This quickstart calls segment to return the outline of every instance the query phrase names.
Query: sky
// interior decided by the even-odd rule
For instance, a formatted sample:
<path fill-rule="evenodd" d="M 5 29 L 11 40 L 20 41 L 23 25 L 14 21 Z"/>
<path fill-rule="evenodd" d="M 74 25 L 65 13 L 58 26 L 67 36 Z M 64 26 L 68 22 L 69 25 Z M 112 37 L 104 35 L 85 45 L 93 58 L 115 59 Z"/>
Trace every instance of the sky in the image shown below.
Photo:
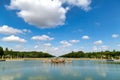
<path fill-rule="evenodd" d="M 72 51 L 79 51 L 90 52 L 95 51 L 116 50 L 120 50 L 120 0 L 0 0 L 0 44 L 4 49 L 7 48 L 17 51 L 41 51 L 50 53 L 50 54 L 58 56 L 61 55 L 68 53 Z"/>

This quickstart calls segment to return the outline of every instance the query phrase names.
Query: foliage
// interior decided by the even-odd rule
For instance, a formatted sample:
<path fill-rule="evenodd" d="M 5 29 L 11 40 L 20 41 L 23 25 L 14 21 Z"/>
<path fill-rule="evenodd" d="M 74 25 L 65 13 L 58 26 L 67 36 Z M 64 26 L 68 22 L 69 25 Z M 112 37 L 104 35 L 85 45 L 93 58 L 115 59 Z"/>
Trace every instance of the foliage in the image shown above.
<path fill-rule="evenodd" d="M 8 50 L 8 48 L 6 48 L 4 52 L 5 53 L 4 56 L 6 58 L 41 58 L 54 57 L 54 56 L 44 52 L 38 52 L 34 51 L 28 52 L 22 52 L 18 51 Z"/>
<path fill-rule="evenodd" d="M 103 58 L 108 59 L 114 58 L 119 59 L 120 57 L 120 51 L 116 51 L 114 50 L 112 51 L 108 51 L 94 52 L 89 52 L 85 53 L 81 51 L 75 52 L 71 51 L 73 52 L 60 56 L 62 57 L 75 58 L 100 58 L 98 59 L 102 58 L 103 60 Z"/>
<path fill-rule="evenodd" d="M 95 52 L 86 52 L 86 53 L 82 51 L 75 52 L 73 51 L 67 54 L 60 56 L 60 57 L 75 58 L 91 58 L 106 59 L 110 59 L 115 58 L 116 59 L 120 59 L 120 51 L 116 51 L 115 50 L 111 51 L 107 51 Z M 38 52 L 34 51 L 28 52 L 23 52 L 10 50 L 7 48 L 6 47 L 5 52 L 1 46 L 0 48 L 0 55 L 2 58 L 3 54 L 5 58 L 41 58 L 54 57 L 53 55 L 43 52 Z"/>
<path fill-rule="evenodd" d="M 62 57 L 75 58 L 85 57 L 83 56 L 85 55 L 84 52 L 80 51 L 76 52 L 71 51 L 73 52 L 60 56 Z"/>
<path fill-rule="evenodd" d="M 0 48 L 0 56 L 2 57 L 4 54 L 3 48 L 1 46 Z"/>

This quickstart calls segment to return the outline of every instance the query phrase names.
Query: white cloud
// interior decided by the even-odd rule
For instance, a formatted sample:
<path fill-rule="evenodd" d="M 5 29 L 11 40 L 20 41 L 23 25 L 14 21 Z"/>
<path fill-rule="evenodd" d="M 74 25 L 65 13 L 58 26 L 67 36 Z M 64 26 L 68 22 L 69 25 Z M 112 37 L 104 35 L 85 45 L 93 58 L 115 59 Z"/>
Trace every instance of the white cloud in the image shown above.
<path fill-rule="evenodd" d="M 4 25 L 2 26 L 0 26 L 0 33 L 3 34 L 14 34 L 23 33 L 23 31 L 15 28 L 9 27 L 11 26 Z"/>
<path fill-rule="evenodd" d="M 42 35 L 40 36 L 34 36 L 30 39 L 37 40 L 45 41 L 49 40 L 51 40 L 55 39 L 46 35 Z"/>
<path fill-rule="evenodd" d="M 94 43 L 95 45 L 99 45 L 103 44 L 103 41 L 101 40 L 96 41 Z"/>
<path fill-rule="evenodd" d="M 79 48 L 75 48 L 71 51 L 77 52 L 78 51 L 83 51 L 84 49 L 84 47 L 77 47 Z"/>
<path fill-rule="evenodd" d="M 52 45 L 51 43 L 41 42 L 38 43 L 38 41 L 35 46 L 33 46 L 35 51 L 40 51 L 47 52 L 53 55 L 59 56 L 65 54 L 66 54 L 75 50 L 77 51 L 82 50 L 83 50 L 83 47 L 78 46 L 80 47 L 78 48 L 77 48 L 73 46 L 74 44 L 75 43 L 70 43 L 70 40 L 66 41 L 68 40 L 63 40 L 59 42 L 61 45 L 56 45 L 58 46 Z"/>
<path fill-rule="evenodd" d="M 58 45 L 59 46 L 52 45 L 51 43 L 47 43 L 41 42 L 35 44 L 37 45 L 33 46 L 35 51 L 40 51 L 47 52 L 53 55 L 59 56 L 65 54 L 74 50 L 75 49 L 77 48 L 73 48 L 71 43 L 68 42 L 70 41 L 60 41 L 61 43 L 60 44 L 62 43 L 62 45 Z M 80 46 L 78 49 L 77 47 L 78 52 L 80 50 L 82 50 Z M 35 47 L 36 47 L 36 48 L 35 49 Z"/>
<path fill-rule="evenodd" d="M 9 35 L 14 34 L 12 35 L 16 34 L 29 33 L 32 31 L 28 29 L 24 29 L 22 30 L 11 27 L 7 25 L 2 25 L 4 26 L 0 26 L 0 32 L 1 34 L 5 34 Z"/>
<path fill-rule="evenodd" d="M 4 37 L 3 36 L 2 41 L 9 42 L 16 42 L 25 43 L 26 41 L 26 40 L 14 35 L 10 35 L 12 36 Z"/>
<path fill-rule="evenodd" d="M 73 45 L 67 41 L 63 41 L 65 40 L 59 42 L 65 47 L 68 47 Z"/>
<path fill-rule="evenodd" d="M 26 32 L 29 33 L 32 31 L 28 29 L 23 29 L 22 31 L 26 33 Z"/>
<path fill-rule="evenodd" d="M 6 7 L 9 9 L 14 10 L 18 10 L 17 15 L 22 18 L 25 19 L 23 20 L 29 24 L 36 26 L 40 28 L 48 28 L 55 27 L 60 25 L 64 25 L 65 20 L 66 18 L 66 14 L 68 10 L 71 5 L 80 7 L 82 9 L 86 11 L 88 11 L 90 8 L 91 0 L 11 0 L 10 5 Z M 67 7 L 62 7 L 64 6 L 62 5 L 67 3 L 68 4 Z"/>
<path fill-rule="evenodd" d="M 114 34 L 113 33 L 112 38 L 118 38 L 119 36 L 119 34 Z"/>
<path fill-rule="evenodd" d="M 59 48 L 57 47 L 53 47 L 52 50 L 55 51 L 59 50 Z"/>
<path fill-rule="evenodd" d="M 105 45 L 100 45 L 102 46 L 93 46 L 92 50 L 93 48 L 93 51 L 102 51 L 109 50 L 110 47 Z"/>
<path fill-rule="evenodd" d="M 35 45 L 34 47 L 35 49 L 39 47 L 39 45 Z"/>
<path fill-rule="evenodd" d="M 63 40 L 59 42 L 64 46 L 62 47 L 66 47 L 73 46 L 71 45 L 81 42 L 78 40 L 73 40 L 65 41 L 67 40 Z"/>
<path fill-rule="evenodd" d="M 44 43 L 43 45 L 47 47 L 50 47 L 51 45 L 51 43 Z"/>
<path fill-rule="evenodd" d="M 77 6 L 86 11 L 90 10 L 91 9 L 89 5 L 91 4 L 91 0 L 59 0 L 62 1 L 64 3 L 66 3 L 70 5 Z"/>
<path fill-rule="evenodd" d="M 77 40 L 71 40 L 68 42 L 73 43 L 77 43 L 81 41 Z"/>
<path fill-rule="evenodd" d="M 55 47 L 51 47 L 48 49 L 47 47 L 48 52 L 54 55 L 59 56 L 64 54 L 67 53 L 71 52 L 73 50 L 69 47 L 59 46 Z"/>
<path fill-rule="evenodd" d="M 13 50 L 18 51 L 25 51 L 26 49 L 25 45 L 17 44 L 18 45 L 14 45 L 14 47 L 9 47 Z"/>
<path fill-rule="evenodd" d="M 109 46 L 104 45 L 100 47 L 102 51 L 103 50 L 108 50 L 109 48 Z"/>
<path fill-rule="evenodd" d="M 120 47 L 120 44 L 116 45 L 119 47 Z"/>
<path fill-rule="evenodd" d="M 29 24 L 37 26 L 41 28 L 48 28 L 55 27 L 59 25 L 63 25 L 66 18 L 65 13 L 66 15 L 67 9 L 62 7 L 62 3 L 58 0 L 11 0 L 11 2 L 9 7 L 10 9 L 14 9 L 21 10 L 16 14 L 20 17 L 23 18 L 25 22 L 29 23 Z"/>
<path fill-rule="evenodd" d="M 97 46 L 93 46 L 92 50 L 95 51 L 99 50 L 98 49 Z"/>
<path fill-rule="evenodd" d="M 90 39 L 90 37 L 86 35 L 81 37 L 83 38 L 81 39 L 87 39 L 85 40 Z"/>

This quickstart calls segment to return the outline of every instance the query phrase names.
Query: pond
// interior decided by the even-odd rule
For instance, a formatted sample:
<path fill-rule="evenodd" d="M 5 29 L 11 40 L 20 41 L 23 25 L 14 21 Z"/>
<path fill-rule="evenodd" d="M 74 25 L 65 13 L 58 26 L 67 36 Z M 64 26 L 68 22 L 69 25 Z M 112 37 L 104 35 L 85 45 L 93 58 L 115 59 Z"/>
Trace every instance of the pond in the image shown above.
<path fill-rule="evenodd" d="M 38 60 L 33 60 L 29 61 L 12 61 L 0 62 L 0 80 L 120 80 L 120 64 L 116 64 L 112 63 L 108 64 L 109 63 L 101 63 L 100 61 L 84 60 L 75 60 L 71 63 L 57 64 L 46 63 L 42 63 L 42 61 Z"/>

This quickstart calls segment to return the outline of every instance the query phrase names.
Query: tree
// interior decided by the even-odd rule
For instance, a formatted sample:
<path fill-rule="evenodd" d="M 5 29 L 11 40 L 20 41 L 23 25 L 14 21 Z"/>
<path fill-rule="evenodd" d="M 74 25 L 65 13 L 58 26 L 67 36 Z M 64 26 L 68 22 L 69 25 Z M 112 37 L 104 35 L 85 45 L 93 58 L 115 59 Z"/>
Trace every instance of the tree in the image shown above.
<path fill-rule="evenodd" d="M 4 52 L 5 55 L 8 55 L 9 51 L 9 49 L 7 47 Z"/>
<path fill-rule="evenodd" d="M 4 54 L 3 48 L 1 46 L 0 48 L 0 56 L 2 57 Z"/>

